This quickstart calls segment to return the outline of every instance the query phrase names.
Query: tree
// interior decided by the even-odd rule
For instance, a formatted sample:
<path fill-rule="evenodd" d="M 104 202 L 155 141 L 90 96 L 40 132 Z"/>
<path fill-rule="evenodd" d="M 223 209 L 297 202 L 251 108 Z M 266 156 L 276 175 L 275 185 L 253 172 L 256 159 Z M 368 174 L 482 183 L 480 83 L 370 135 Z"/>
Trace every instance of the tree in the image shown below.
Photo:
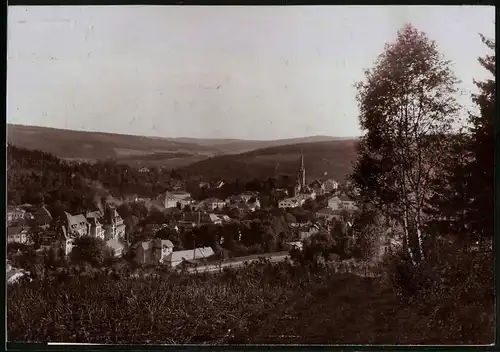
<path fill-rule="evenodd" d="M 426 225 L 427 232 L 457 240 L 462 243 L 464 249 L 466 249 L 471 240 L 469 224 L 475 221 L 470 217 L 474 214 L 470 213 L 472 195 L 471 192 L 471 158 L 470 145 L 471 141 L 470 134 L 464 133 L 457 133 L 457 134 L 449 136 L 447 145 L 440 152 L 446 157 L 442 159 L 442 164 L 435 174 L 430 185 L 433 194 L 425 210 L 430 218 Z"/>
<path fill-rule="evenodd" d="M 495 132 L 494 128 L 496 115 L 496 88 L 495 72 L 496 68 L 495 41 L 481 36 L 482 42 L 493 52 L 483 58 L 479 58 L 480 64 L 494 77 L 481 81 L 474 81 L 480 92 L 472 96 L 473 100 L 479 109 L 479 114 L 470 114 L 470 121 L 471 126 L 470 131 L 472 139 L 471 148 L 473 156 L 473 161 L 471 164 L 471 179 L 469 183 L 471 188 L 471 192 L 474 196 L 472 202 L 472 217 L 471 230 L 479 239 L 484 238 L 491 238 L 493 235 L 493 197 L 494 193 L 493 186 L 493 163 L 495 144 Z"/>
<path fill-rule="evenodd" d="M 457 81 L 450 67 L 450 63 L 444 60 L 437 49 L 436 43 L 408 23 L 398 34 L 395 42 L 386 45 L 385 50 L 379 57 L 373 69 L 366 71 L 364 81 L 357 84 L 360 115 L 360 124 L 365 133 L 360 142 L 358 158 L 351 179 L 362 202 L 369 201 L 388 217 L 397 220 L 403 228 L 403 243 L 414 264 L 424 259 L 422 226 L 424 222 L 423 209 L 430 195 L 429 184 L 441 157 L 436 151 L 440 148 L 443 138 L 451 132 L 459 107 L 454 97 Z"/>
<path fill-rule="evenodd" d="M 74 240 L 73 248 L 70 255 L 71 257 L 71 261 L 76 264 L 81 264 L 88 263 L 94 266 L 101 266 L 109 255 L 109 250 L 106 245 L 104 241 L 100 239 L 88 236 L 83 236 Z"/>

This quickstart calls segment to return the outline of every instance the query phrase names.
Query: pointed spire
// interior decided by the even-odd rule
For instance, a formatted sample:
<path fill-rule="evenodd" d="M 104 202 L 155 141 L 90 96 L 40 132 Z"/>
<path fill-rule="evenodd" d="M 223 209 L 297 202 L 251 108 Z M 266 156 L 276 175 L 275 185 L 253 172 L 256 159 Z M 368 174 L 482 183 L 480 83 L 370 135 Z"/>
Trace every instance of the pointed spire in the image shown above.
<path fill-rule="evenodd" d="M 304 168 L 304 161 L 303 150 L 301 147 L 301 168 Z"/>

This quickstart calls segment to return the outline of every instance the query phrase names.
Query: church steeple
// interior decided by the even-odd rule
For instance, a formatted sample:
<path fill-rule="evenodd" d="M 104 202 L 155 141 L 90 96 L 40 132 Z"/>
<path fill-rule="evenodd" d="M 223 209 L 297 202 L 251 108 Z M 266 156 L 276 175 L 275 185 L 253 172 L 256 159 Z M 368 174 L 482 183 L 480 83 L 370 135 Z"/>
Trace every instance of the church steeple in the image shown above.
<path fill-rule="evenodd" d="M 303 151 L 301 148 L 300 166 L 298 172 L 297 171 L 296 188 L 295 193 L 297 194 L 305 191 L 306 189 L 305 171 L 304 160 Z"/>

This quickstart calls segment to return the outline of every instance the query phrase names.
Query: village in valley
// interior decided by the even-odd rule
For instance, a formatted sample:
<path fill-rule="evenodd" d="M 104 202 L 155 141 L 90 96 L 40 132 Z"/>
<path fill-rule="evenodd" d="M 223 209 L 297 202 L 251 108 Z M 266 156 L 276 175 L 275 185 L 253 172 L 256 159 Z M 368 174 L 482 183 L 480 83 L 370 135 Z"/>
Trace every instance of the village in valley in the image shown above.
<path fill-rule="evenodd" d="M 250 6 L 9 6 L 8 11 L 6 190 L 6 328 L 8 349 L 44 343 L 119 345 L 295 345 L 492 345 L 496 335 L 495 225 L 494 172 L 496 100 L 495 10 L 493 6 Z"/>
<path fill-rule="evenodd" d="M 226 260 L 210 246 L 199 246 L 189 249 L 179 250 L 163 233 L 174 232 L 181 236 L 190 237 L 194 229 L 209 225 L 221 227 L 236 223 L 250 223 L 253 214 L 261 209 L 259 192 L 247 191 L 221 199 L 210 197 L 194 201 L 189 192 L 183 189 L 183 182 L 178 181 L 169 189 L 164 191 L 154 200 L 137 197 L 128 197 L 127 201 L 133 203 L 142 203 L 149 202 L 151 207 L 170 215 L 169 220 L 163 223 L 142 223 L 142 231 L 146 233 L 140 240 L 134 241 L 135 236 L 128 230 L 115 202 L 104 204 L 98 200 L 95 208 L 79 214 L 71 214 L 65 211 L 63 219 L 55 220 L 44 203 L 37 205 L 25 204 L 8 206 L 7 217 L 7 240 L 9 248 L 16 245 L 22 245 L 10 254 L 13 259 L 27 249 L 32 247 L 39 255 L 70 256 L 77 240 L 86 236 L 103 241 L 111 256 L 115 258 L 126 257 L 140 265 L 162 265 L 180 268 L 188 267 L 201 270 L 210 263 L 222 265 Z M 337 181 L 325 178 L 307 182 L 303 153 L 297 163 L 297 173 L 294 187 L 271 190 L 277 197 L 276 208 L 283 212 L 296 211 L 313 202 L 317 205 L 298 221 L 291 215 L 292 222 L 286 223 L 281 251 L 265 253 L 253 252 L 253 261 L 260 255 L 280 255 L 293 248 L 301 250 L 304 240 L 321 231 L 330 231 L 335 222 L 344 222 L 350 226 L 353 215 L 357 210 L 355 202 L 348 196 L 347 188 L 340 189 Z M 27 273 L 21 268 L 16 268 L 9 263 L 8 282 L 14 282 Z M 200 182 L 198 187 L 207 189 L 224 187 L 224 180 L 213 182 Z M 249 259 L 246 256 L 228 258 L 230 265 Z M 224 244 L 224 235 L 218 235 L 216 240 L 220 246 Z M 241 231 L 232 235 L 236 241 L 241 241 Z M 142 167 L 138 172 L 145 173 L 150 170 Z M 272 211 L 272 207 L 267 207 L 265 211 Z"/>

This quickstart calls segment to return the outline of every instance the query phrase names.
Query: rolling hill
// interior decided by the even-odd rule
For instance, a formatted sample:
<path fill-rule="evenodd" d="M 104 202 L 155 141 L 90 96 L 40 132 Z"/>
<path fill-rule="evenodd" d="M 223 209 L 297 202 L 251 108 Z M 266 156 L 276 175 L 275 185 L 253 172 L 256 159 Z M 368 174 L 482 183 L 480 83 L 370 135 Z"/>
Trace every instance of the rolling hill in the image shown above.
<path fill-rule="evenodd" d="M 310 181 L 318 178 L 327 177 L 342 181 L 352 169 L 352 163 L 356 158 L 357 139 L 320 142 L 285 145 L 260 149 L 235 155 L 225 155 L 210 158 L 184 167 L 180 171 L 188 175 L 199 175 L 207 179 L 233 179 L 238 178 L 242 179 L 263 178 L 285 174 L 295 175 L 298 170 L 301 152 L 304 154 L 304 162 L 306 169 L 306 178 Z"/>
<path fill-rule="evenodd" d="M 79 160 L 91 162 L 96 160 L 113 159 L 135 167 L 148 166 L 160 166 L 168 168 L 180 168 L 217 156 L 229 154 L 238 154 L 258 149 L 272 147 L 312 142 L 320 142 L 341 140 L 340 138 L 325 136 L 318 136 L 267 141 L 231 139 L 214 139 L 151 137 L 97 132 L 78 131 L 35 126 L 28 126 L 7 124 L 7 138 L 8 142 L 18 147 L 30 149 L 35 149 L 50 153 L 60 158 L 68 160 Z"/>

